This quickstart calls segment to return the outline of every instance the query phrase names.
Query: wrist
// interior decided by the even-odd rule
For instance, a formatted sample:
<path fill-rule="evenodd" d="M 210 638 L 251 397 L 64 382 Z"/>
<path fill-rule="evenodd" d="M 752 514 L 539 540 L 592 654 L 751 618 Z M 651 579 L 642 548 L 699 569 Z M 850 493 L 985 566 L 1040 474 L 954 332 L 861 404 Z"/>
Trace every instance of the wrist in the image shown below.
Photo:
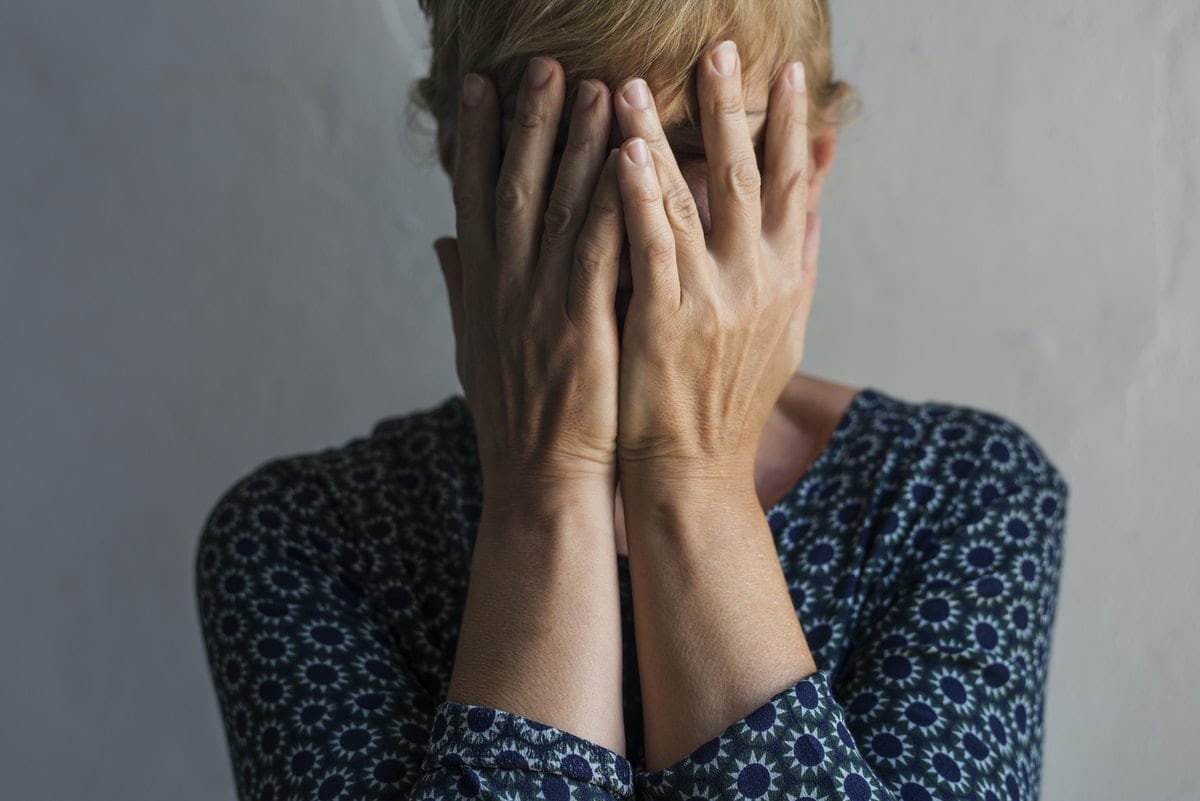
<path fill-rule="evenodd" d="M 733 459 L 726 461 L 672 458 L 620 463 L 622 498 L 625 503 L 663 503 L 676 500 L 691 505 L 710 503 L 726 504 L 732 499 L 758 498 L 754 480 L 753 464 Z"/>
<path fill-rule="evenodd" d="M 604 535 L 611 541 L 614 530 L 615 479 L 581 478 L 548 480 L 510 477 L 504 480 L 485 480 L 480 528 L 498 532 L 520 532 L 527 538 L 531 532 L 541 536 L 572 535 L 576 538 L 584 537 L 588 531 Z"/>

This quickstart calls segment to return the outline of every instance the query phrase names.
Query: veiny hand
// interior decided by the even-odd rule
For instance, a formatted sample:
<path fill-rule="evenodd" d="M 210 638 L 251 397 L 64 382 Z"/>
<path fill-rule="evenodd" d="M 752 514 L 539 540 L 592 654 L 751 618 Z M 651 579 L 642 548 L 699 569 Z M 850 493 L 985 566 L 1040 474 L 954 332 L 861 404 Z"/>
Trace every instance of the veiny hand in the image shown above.
<path fill-rule="evenodd" d="M 719 47 L 700 60 L 697 78 L 702 130 L 708 166 L 708 193 L 713 229 L 706 238 L 694 200 L 665 139 L 652 95 L 645 90 L 645 108 L 629 101 L 644 80 L 632 79 L 616 94 L 615 107 L 624 142 L 618 173 L 632 263 L 633 293 L 624 327 L 620 359 L 618 456 L 623 486 L 633 488 L 626 478 L 636 474 L 641 482 L 668 472 L 672 478 L 721 475 L 751 478 L 760 436 L 774 404 L 802 358 L 806 325 L 816 279 L 819 219 L 807 213 L 809 140 L 802 64 L 793 62 L 771 88 L 766 132 L 764 174 L 760 174 L 745 115 L 739 58 L 730 42 L 728 75 L 716 69 Z M 643 141 L 649 145 L 649 158 L 639 164 Z"/>
<path fill-rule="evenodd" d="M 519 487 L 535 482 L 607 481 L 609 490 L 615 485 L 619 346 L 614 306 L 620 253 L 625 238 L 616 173 L 617 150 L 608 151 L 612 97 L 603 81 L 580 82 L 564 152 L 551 190 L 549 179 L 564 102 L 564 76 L 557 60 L 540 57 L 532 59 L 519 92 L 511 140 L 501 162 L 499 102 L 492 81 L 483 78 L 479 105 L 461 111 L 454 181 L 458 239 L 439 239 L 435 245 L 447 284 L 456 341 L 456 366 L 476 428 L 485 486 Z M 546 81 L 539 87 L 531 80 L 540 73 Z"/>

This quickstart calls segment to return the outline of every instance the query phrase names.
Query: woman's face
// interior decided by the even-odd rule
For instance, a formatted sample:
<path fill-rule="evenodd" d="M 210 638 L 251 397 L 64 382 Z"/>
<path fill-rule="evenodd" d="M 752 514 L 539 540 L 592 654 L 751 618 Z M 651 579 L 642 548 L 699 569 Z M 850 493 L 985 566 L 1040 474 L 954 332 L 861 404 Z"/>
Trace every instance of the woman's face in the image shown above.
<path fill-rule="evenodd" d="M 661 121 L 681 172 L 693 195 L 705 234 L 712 232 L 707 190 L 707 164 L 702 133 L 699 127 L 683 127 L 685 120 L 681 112 Z M 769 87 L 764 79 L 759 78 L 748 83 L 745 95 L 748 129 L 762 169 L 766 128 Z M 815 141 L 810 149 L 810 187 L 808 209 L 815 210 L 819 198 L 821 181 L 831 161 L 835 134 L 831 132 Z M 627 242 L 621 257 L 618 290 L 630 290 L 632 285 Z M 566 133 L 570 111 L 566 111 L 561 125 L 559 145 L 550 169 L 552 178 L 556 173 Z M 614 113 L 609 148 L 619 147 L 625 139 Z M 443 164 L 453 177 L 453 138 L 450 139 L 448 152 L 443 150 Z M 507 148 L 512 126 L 511 117 L 506 117 L 501 132 L 502 148 Z M 504 98 L 506 112 L 513 107 L 516 98 Z"/>

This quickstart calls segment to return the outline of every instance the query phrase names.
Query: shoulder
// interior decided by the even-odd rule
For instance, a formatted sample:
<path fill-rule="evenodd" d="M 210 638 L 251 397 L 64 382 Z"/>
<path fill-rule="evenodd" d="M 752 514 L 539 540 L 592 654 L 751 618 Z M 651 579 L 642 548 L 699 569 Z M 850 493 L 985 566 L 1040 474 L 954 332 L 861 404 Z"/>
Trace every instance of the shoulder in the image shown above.
<path fill-rule="evenodd" d="M 996 411 L 946 400 L 910 400 L 868 386 L 857 396 L 843 425 L 854 428 L 848 454 L 870 451 L 882 474 L 889 476 L 896 506 L 946 524 L 976 522 L 984 510 L 1003 498 L 1008 505 L 1024 505 L 1052 515 L 1061 513 L 1069 494 L 1068 481 L 1046 450 L 1022 424 Z"/>
<path fill-rule="evenodd" d="M 839 519 L 855 521 L 852 541 L 859 549 L 872 610 L 867 620 L 875 621 L 901 593 L 918 599 L 939 597 L 946 587 L 960 585 L 989 599 L 997 587 L 1007 586 L 1015 593 L 1033 593 L 1046 604 L 1055 592 L 1063 558 L 1069 485 L 1042 445 L 1018 421 L 992 410 L 943 400 L 914 401 L 868 387 L 859 394 L 850 409 L 837 464 L 837 477 L 847 489 L 830 494 Z"/>
<path fill-rule="evenodd" d="M 469 496 L 475 474 L 469 462 L 476 458 L 470 418 L 460 395 L 454 395 L 433 406 L 377 421 L 367 433 L 335 446 L 270 458 L 243 473 L 221 492 L 204 521 L 196 552 L 197 579 L 225 554 L 247 558 L 273 552 L 296 559 L 357 560 L 350 551 L 365 538 L 407 537 L 424 520 L 431 519 L 464 502 L 464 489 Z"/>

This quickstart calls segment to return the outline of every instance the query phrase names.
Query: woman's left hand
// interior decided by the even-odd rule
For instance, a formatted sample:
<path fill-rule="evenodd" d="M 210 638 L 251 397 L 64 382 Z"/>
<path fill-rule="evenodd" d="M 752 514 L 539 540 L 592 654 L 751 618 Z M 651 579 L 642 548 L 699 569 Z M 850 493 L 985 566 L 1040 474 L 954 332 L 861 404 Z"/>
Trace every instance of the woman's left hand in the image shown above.
<path fill-rule="evenodd" d="M 740 60 L 735 53 L 732 75 L 721 75 L 714 63 L 717 47 L 700 61 L 697 79 L 702 131 L 708 165 L 708 196 L 713 230 L 706 236 L 693 198 L 664 135 L 652 96 L 647 108 L 637 109 L 623 92 L 613 100 L 625 141 L 618 172 L 631 258 L 633 292 L 624 327 L 620 358 L 618 457 L 621 475 L 657 482 L 682 478 L 752 481 L 755 456 L 769 414 L 803 356 L 805 331 L 816 278 L 820 219 L 807 212 L 809 177 L 808 107 L 800 62 L 789 64 L 771 88 L 766 133 L 764 170 L 760 172 L 746 121 Z M 649 145 L 646 164 L 637 164 L 638 139 Z"/>

